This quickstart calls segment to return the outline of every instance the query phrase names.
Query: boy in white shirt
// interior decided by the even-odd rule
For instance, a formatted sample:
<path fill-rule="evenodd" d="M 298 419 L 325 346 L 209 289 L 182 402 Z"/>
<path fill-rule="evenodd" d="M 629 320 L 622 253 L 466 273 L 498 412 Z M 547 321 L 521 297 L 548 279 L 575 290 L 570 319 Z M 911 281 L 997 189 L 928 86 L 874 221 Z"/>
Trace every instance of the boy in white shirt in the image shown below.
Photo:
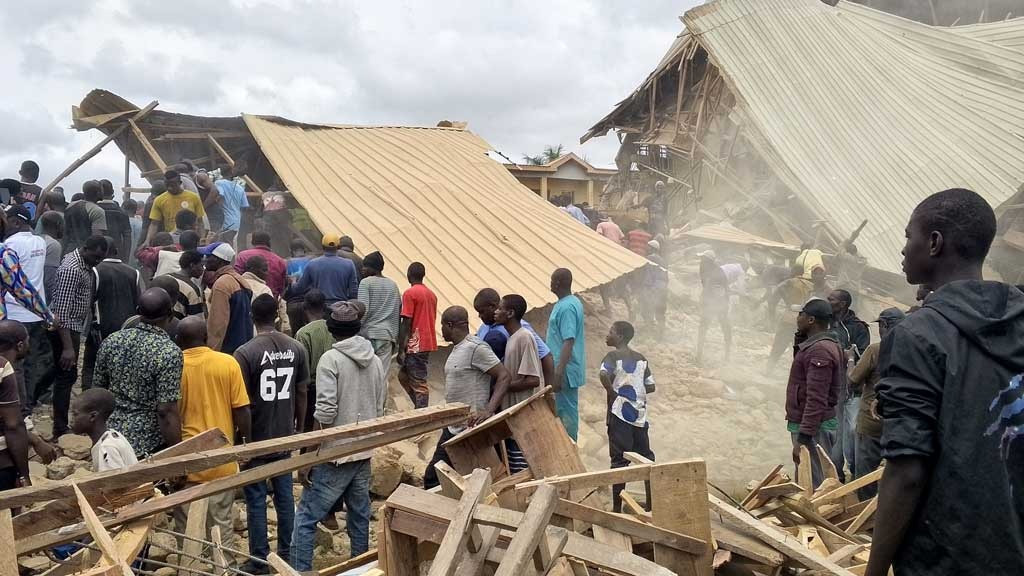
<path fill-rule="evenodd" d="M 94 471 L 99 472 L 130 467 L 138 462 L 134 450 L 121 433 L 107 428 L 107 420 L 113 412 L 115 403 L 113 395 L 108 389 L 92 388 L 82 392 L 73 402 L 71 408 L 71 429 L 73 433 L 89 435 L 93 443 L 91 454 Z"/>

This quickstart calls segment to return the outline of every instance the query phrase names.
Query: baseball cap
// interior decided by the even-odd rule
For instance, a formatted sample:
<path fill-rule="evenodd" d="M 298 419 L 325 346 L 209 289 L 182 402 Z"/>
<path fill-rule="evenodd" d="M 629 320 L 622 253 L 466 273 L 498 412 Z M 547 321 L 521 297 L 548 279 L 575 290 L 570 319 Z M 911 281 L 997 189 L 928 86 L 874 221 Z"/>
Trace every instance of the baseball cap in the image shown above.
<path fill-rule="evenodd" d="M 231 262 L 235 257 L 235 251 L 230 244 L 223 242 L 215 242 L 197 249 L 199 253 L 205 256 L 213 256 L 225 261 L 226 262 Z"/>
<path fill-rule="evenodd" d="M 340 248 L 340 236 L 337 234 L 329 233 L 323 235 L 322 240 L 322 247 L 327 248 Z"/>
<path fill-rule="evenodd" d="M 906 318 L 906 314 L 898 308 L 892 307 L 886 309 L 881 312 L 875 322 L 882 322 L 891 323 L 898 322 Z"/>
<path fill-rule="evenodd" d="M 831 319 L 833 313 L 832 308 L 828 301 L 820 298 L 812 298 L 805 303 L 801 311 L 801 313 L 814 318 L 827 321 Z"/>
<path fill-rule="evenodd" d="M 8 218 L 19 218 L 25 222 L 30 223 L 32 219 L 31 211 L 25 205 L 10 205 L 5 208 L 5 213 Z"/>

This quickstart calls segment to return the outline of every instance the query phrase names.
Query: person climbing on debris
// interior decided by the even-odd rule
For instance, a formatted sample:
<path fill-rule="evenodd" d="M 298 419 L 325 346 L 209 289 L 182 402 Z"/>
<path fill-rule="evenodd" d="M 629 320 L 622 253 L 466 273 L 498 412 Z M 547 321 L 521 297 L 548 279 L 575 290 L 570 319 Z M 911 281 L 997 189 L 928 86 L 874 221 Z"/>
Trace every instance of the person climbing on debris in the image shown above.
<path fill-rule="evenodd" d="M 989 203 L 976 192 L 953 188 L 929 196 L 916 207 L 907 223 L 903 266 L 908 283 L 932 288 L 921 309 L 910 314 L 883 340 L 880 352 L 880 380 L 876 386 L 879 412 L 883 420 L 881 447 L 886 466 L 880 482 L 871 553 L 866 576 L 886 576 L 891 566 L 897 574 L 1024 574 L 1024 419 L 1024 293 L 1009 284 L 983 280 L 983 265 L 996 233 L 996 217 Z"/>

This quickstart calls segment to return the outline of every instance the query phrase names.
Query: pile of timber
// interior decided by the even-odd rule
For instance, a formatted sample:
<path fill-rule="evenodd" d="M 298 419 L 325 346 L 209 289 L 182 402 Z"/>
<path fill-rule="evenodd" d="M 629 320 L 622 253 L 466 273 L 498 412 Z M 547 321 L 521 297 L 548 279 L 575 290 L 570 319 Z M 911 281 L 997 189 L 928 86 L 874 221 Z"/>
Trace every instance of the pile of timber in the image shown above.
<path fill-rule="evenodd" d="M 181 506 L 190 506 L 190 534 L 192 517 L 205 518 L 205 513 L 193 514 L 192 508 L 201 508 L 207 497 L 314 465 L 335 460 L 465 422 L 471 412 L 465 404 L 450 404 L 394 414 L 363 422 L 237 446 L 229 446 L 223 432 L 213 429 L 187 440 L 127 469 L 0 492 L 0 576 L 18 575 L 17 556 L 42 551 L 90 536 L 95 544 L 79 551 L 73 562 L 50 571 L 50 576 L 60 576 L 76 572 L 67 566 L 82 567 L 82 574 L 93 576 L 112 574 L 132 575 L 131 565 L 146 542 L 156 515 Z M 308 449 L 304 453 L 164 495 L 154 488 L 191 473 L 275 453 Z M 273 565 L 282 573 L 287 573 L 287 566 L 280 562 Z M 201 525 L 198 534 L 206 533 Z"/>

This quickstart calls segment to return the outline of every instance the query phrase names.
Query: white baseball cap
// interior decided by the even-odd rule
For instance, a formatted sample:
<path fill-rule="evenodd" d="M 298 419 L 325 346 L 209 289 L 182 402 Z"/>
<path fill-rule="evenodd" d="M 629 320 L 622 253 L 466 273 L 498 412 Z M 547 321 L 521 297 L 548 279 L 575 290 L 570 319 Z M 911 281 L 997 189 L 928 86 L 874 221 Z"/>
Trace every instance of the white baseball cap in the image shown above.
<path fill-rule="evenodd" d="M 235 251 L 230 244 L 223 242 L 215 242 L 198 249 L 199 253 L 208 256 L 213 256 L 230 263 L 232 262 L 236 255 Z"/>

